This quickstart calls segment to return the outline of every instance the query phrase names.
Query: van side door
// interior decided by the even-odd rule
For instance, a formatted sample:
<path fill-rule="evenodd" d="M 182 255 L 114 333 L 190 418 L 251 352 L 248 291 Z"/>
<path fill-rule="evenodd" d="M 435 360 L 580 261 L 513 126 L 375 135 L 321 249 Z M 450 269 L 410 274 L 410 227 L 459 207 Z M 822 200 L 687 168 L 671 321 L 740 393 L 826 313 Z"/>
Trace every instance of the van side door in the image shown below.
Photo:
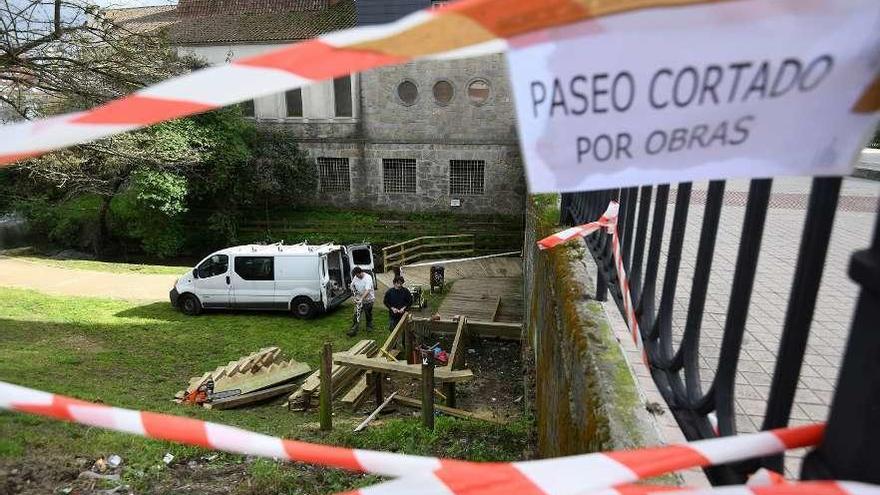
<path fill-rule="evenodd" d="M 200 299 L 202 306 L 206 308 L 229 308 L 232 302 L 230 281 L 229 258 L 226 254 L 213 254 L 201 262 L 196 268 L 197 277 L 193 282 L 196 296 Z"/>
<path fill-rule="evenodd" d="M 276 260 L 275 301 L 278 309 L 288 309 L 293 299 L 300 296 L 306 296 L 316 303 L 322 302 L 321 297 L 321 258 L 317 256 L 277 256 Z"/>
<path fill-rule="evenodd" d="M 237 308 L 250 309 L 270 309 L 275 308 L 275 293 L 274 256 L 257 256 L 237 255 L 234 259 L 234 264 L 232 272 L 233 306 Z"/>

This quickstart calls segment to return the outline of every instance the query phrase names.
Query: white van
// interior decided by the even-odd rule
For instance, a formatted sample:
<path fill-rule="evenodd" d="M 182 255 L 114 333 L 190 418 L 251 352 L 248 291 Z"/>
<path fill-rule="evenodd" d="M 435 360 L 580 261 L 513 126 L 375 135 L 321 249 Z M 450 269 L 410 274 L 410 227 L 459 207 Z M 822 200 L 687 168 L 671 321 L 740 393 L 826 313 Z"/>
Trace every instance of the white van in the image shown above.
<path fill-rule="evenodd" d="M 299 318 L 309 318 L 339 305 L 350 296 L 351 269 L 356 266 L 372 273 L 375 265 L 370 245 L 341 246 L 329 244 L 312 246 L 301 244 L 288 246 L 274 244 L 270 245 L 246 245 L 227 248 L 209 255 L 189 273 L 180 278 L 170 292 L 171 304 L 189 315 L 197 315 L 204 309 L 265 309 L 289 311 Z"/>

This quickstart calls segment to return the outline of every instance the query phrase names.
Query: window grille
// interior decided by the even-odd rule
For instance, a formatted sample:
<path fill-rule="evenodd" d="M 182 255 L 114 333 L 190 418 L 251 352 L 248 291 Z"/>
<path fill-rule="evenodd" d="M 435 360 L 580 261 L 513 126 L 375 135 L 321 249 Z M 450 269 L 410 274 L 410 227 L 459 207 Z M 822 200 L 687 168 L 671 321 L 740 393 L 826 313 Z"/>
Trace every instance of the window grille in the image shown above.
<path fill-rule="evenodd" d="M 416 193 L 416 159 L 383 159 L 383 177 L 384 191 L 387 193 Z"/>
<path fill-rule="evenodd" d="M 319 157 L 317 160 L 319 172 L 319 188 L 320 192 L 350 192 L 350 170 L 348 158 L 335 158 Z"/>
<path fill-rule="evenodd" d="M 480 195 L 484 194 L 484 183 L 485 161 L 481 160 L 450 160 L 450 184 L 449 191 L 451 195 Z"/>

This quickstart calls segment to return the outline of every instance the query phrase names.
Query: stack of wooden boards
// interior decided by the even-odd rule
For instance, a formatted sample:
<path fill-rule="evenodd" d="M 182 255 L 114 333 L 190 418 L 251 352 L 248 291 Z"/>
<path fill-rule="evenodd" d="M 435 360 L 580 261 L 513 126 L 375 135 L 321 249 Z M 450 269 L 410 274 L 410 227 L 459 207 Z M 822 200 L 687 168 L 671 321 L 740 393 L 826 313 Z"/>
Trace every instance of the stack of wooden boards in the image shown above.
<path fill-rule="evenodd" d="M 331 377 L 332 399 L 339 399 L 344 403 L 354 407 L 359 406 L 369 393 L 367 374 L 364 370 L 349 366 L 339 365 L 333 365 L 331 371 Z M 317 405 L 319 399 L 320 381 L 320 369 L 308 376 L 301 386 L 292 393 L 284 405 L 292 410 L 306 410 Z M 342 354 L 350 356 L 373 357 L 380 353 L 379 348 L 374 340 L 362 340 Z"/>
<path fill-rule="evenodd" d="M 298 362 L 292 359 L 284 360 L 278 347 L 267 347 L 194 378 L 190 379 L 187 389 L 176 394 L 175 398 L 180 401 L 196 391 L 210 380 L 213 380 L 213 393 L 209 395 L 203 406 L 209 408 L 224 409 L 242 406 L 270 399 L 288 393 L 297 386 L 291 382 L 297 378 L 307 374 L 311 371 L 308 364 Z"/>

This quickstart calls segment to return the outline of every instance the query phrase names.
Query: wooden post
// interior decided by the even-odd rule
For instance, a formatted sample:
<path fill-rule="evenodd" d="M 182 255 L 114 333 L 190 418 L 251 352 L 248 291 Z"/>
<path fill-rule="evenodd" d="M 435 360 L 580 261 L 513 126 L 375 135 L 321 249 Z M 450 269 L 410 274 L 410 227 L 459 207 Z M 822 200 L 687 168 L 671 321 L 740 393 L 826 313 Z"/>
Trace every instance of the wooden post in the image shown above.
<path fill-rule="evenodd" d="M 332 354 L 332 343 L 325 342 L 323 348 L 321 359 L 320 382 L 320 402 L 319 409 L 320 429 L 324 431 L 332 430 L 332 365 L 333 359 Z"/>
<path fill-rule="evenodd" d="M 445 406 L 449 407 L 454 408 L 456 407 L 456 388 L 454 382 L 444 382 L 443 385 L 443 392 L 446 396 Z"/>
<path fill-rule="evenodd" d="M 434 360 L 433 353 L 428 351 L 422 359 L 422 416 L 423 424 L 426 428 L 434 430 Z"/>
<path fill-rule="evenodd" d="M 384 399 L 383 388 L 382 380 L 383 382 L 383 374 L 375 371 L 372 373 L 374 389 L 376 405 L 378 406 L 383 403 Z"/>
<path fill-rule="evenodd" d="M 403 329 L 404 333 L 404 348 L 405 358 L 408 364 L 414 364 L 413 359 L 413 338 L 414 340 L 413 329 L 414 325 L 408 325 Z"/>

